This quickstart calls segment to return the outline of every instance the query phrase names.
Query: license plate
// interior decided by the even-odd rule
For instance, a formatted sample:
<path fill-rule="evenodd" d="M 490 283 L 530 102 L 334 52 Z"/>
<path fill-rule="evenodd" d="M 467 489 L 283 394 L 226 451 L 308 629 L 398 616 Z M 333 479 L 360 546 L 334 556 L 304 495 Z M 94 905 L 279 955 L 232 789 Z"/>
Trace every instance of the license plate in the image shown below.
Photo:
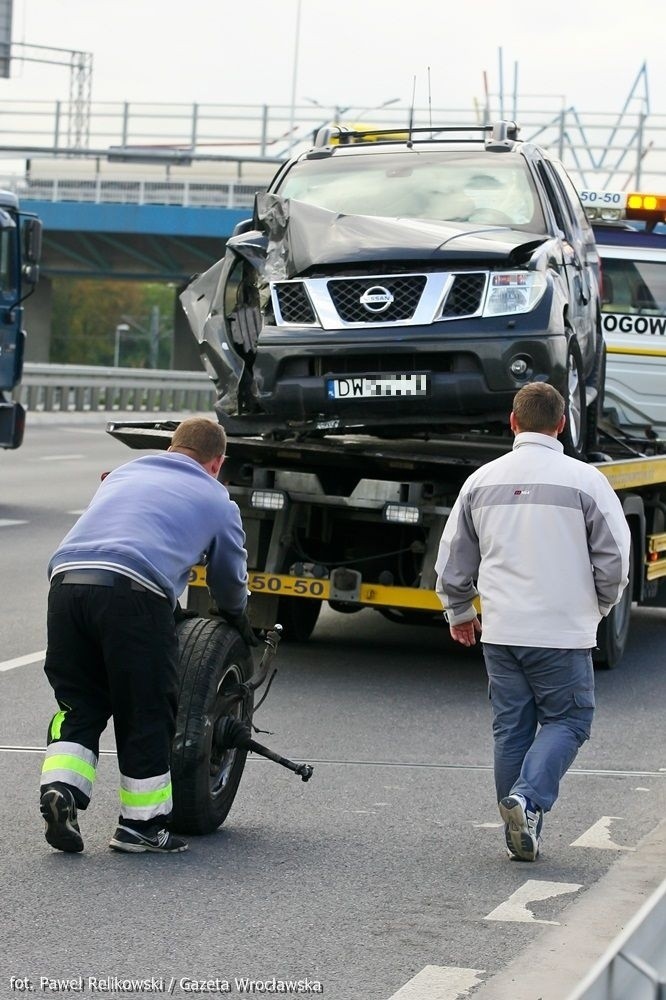
<path fill-rule="evenodd" d="M 424 373 L 402 373 L 371 376 L 354 376 L 330 378 L 326 379 L 326 390 L 328 399 L 355 399 L 396 397 L 400 398 L 411 397 L 423 397 L 428 395 L 428 376 Z"/>

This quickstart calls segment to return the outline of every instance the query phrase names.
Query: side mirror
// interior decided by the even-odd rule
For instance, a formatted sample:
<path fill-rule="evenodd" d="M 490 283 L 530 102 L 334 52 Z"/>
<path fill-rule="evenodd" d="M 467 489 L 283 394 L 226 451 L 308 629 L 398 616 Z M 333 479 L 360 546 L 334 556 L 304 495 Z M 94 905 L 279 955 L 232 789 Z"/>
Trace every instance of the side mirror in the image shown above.
<path fill-rule="evenodd" d="M 39 280 L 40 269 L 38 264 L 24 264 L 22 268 L 22 277 L 24 282 L 29 285 L 36 286 Z"/>
<path fill-rule="evenodd" d="M 23 258 L 25 264 L 30 265 L 38 265 L 41 257 L 43 228 L 41 220 L 36 217 L 27 217 L 23 219 L 22 228 Z M 26 280 L 30 280 L 27 275 L 27 267 L 24 271 L 24 276 Z"/>
<path fill-rule="evenodd" d="M 254 226 L 253 219 L 247 219 L 241 221 L 235 225 L 232 232 L 232 236 L 237 236 L 253 230 Z"/>

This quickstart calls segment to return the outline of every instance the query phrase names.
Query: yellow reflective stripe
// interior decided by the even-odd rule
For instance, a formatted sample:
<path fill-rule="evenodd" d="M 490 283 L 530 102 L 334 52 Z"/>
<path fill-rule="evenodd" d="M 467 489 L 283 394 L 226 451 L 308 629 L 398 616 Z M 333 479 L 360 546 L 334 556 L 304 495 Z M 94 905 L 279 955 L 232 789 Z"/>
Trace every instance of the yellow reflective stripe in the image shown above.
<path fill-rule="evenodd" d="M 172 798 L 172 786 L 170 781 L 165 787 L 153 791 L 139 792 L 131 791 L 121 788 L 119 793 L 121 804 L 133 807 L 142 807 L 158 805 Z"/>
<path fill-rule="evenodd" d="M 92 783 L 95 779 L 96 773 L 95 768 L 86 762 L 74 756 L 62 754 L 55 754 L 46 758 L 43 764 L 42 773 L 57 770 L 68 770 L 78 774 L 85 778 Z"/>
<path fill-rule="evenodd" d="M 61 735 L 61 728 L 65 718 L 66 712 L 61 710 L 54 715 L 50 726 L 50 736 L 53 741 L 59 740 Z"/>

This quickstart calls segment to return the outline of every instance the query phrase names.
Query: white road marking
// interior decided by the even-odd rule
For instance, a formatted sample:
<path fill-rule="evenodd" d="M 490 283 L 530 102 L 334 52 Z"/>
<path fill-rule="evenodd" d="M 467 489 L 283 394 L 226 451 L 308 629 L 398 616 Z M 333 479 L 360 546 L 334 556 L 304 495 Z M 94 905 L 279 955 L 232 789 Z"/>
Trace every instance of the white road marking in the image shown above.
<path fill-rule="evenodd" d="M 75 516 L 79 516 L 83 514 L 87 508 L 82 508 L 84 509 L 74 510 L 70 510 L 66 512 L 69 515 Z"/>
<path fill-rule="evenodd" d="M 46 651 L 44 650 L 28 654 L 23 656 L 0 662 L 0 672 L 8 671 L 14 668 L 34 663 L 44 659 Z"/>
<path fill-rule="evenodd" d="M 533 914 L 527 907 L 529 903 L 543 900 L 578 891 L 583 886 L 579 884 L 542 881 L 529 879 L 522 887 L 517 890 L 505 901 L 488 914 L 484 919 L 495 921 L 533 922 L 545 924 L 559 925 L 559 921 L 554 921 L 535 918 Z"/>
<path fill-rule="evenodd" d="M 485 829 L 494 829 L 501 828 L 505 825 L 501 822 L 495 822 L 475 823 L 475 822 L 471 824 L 474 828 Z"/>
<path fill-rule="evenodd" d="M 571 844 L 572 847 L 580 847 L 613 850 L 628 851 L 634 851 L 635 848 L 619 845 L 612 840 L 610 834 L 610 825 L 613 820 L 620 819 L 624 817 L 608 816 L 603 816 L 584 833 Z"/>
<path fill-rule="evenodd" d="M 83 459 L 85 456 L 82 454 L 66 454 L 64 455 L 54 455 L 40 456 L 40 461 L 57 461 L 74 460 Z"/>
<path fill-rule="evenodd" d="M 473 987 L 478 986 L 483 980 L 478 977 L 485 970 L 480 970 L 468 968 L 447 967 L 428 965 L 390 997 L 389 1000 L 457 1000 L 461 998 L 470 996 L 469 990 Z"/>
<path fill-rule="evenodd" d="M 639 786 L 634 789 L 635 791 L 642 792 L 650 792 L 651 790 L 650 788 L 644 787 Z"/>
<path fill-rule="evenodd" d="M 7 519 L 0 519 L 0 527 L 6 527 L 24 524 L 29 523 L 25 520 Z"/>

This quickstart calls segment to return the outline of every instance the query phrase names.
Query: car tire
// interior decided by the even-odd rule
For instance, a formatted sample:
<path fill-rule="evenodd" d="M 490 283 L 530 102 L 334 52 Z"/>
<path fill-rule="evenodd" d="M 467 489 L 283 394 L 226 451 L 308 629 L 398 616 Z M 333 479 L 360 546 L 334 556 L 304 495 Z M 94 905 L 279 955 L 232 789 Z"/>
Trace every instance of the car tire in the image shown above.
<path fill-rule="evenodd" d="M 322 602 L 315 599 L 284 596 L 279 598 L 278 605 L 277 620 L 283 627 L 283 640 L 294 642 L 304 642 L 309 640 L 315 627 L 321 610 Z"/>
<path fill-rule="evenodd" d="M 632 538 L 629 560 L 629 579 L 620 601 L 599 624 L 597 632 L 597 644 L 593 651 L 593 662 L 596 669 L 614 669 L 621 661 L 629 635 L 633 597 L 635 570 L 634 547 Z"/>
<path fill-rule="evenodd" d="M 222 719 L 229 718 L 246 722 L 251 722 L 253 699 L 251 691 L 242 701 L 225 698 L 225 691 L 248 680 L 253 672 L 253 662 L 247 646 L 235 629 L 223 622 L 191 617 L 178 625 L 180 653 L 180 680 L 176 732 L 172 746 L 171 769 L 173 795 L 172 830 L 187 834 L 205 834 L 213 832 L 224 822 L 235 798 L 246 761 L 247 751 L 234 748 L 220 752 L 216 745 Z"/>
<path fill-rule="evenodd" d="M 561 390 L 565 403 L 566 424 L 560 438 L 566 454 L 577 459 L 584 459 L 587 445 L 586 426 L 586 395 L 583 371 L 582 355 L 577 340 L 572 336 L 568 341 L 566 367 L 566 380 Z"/>

